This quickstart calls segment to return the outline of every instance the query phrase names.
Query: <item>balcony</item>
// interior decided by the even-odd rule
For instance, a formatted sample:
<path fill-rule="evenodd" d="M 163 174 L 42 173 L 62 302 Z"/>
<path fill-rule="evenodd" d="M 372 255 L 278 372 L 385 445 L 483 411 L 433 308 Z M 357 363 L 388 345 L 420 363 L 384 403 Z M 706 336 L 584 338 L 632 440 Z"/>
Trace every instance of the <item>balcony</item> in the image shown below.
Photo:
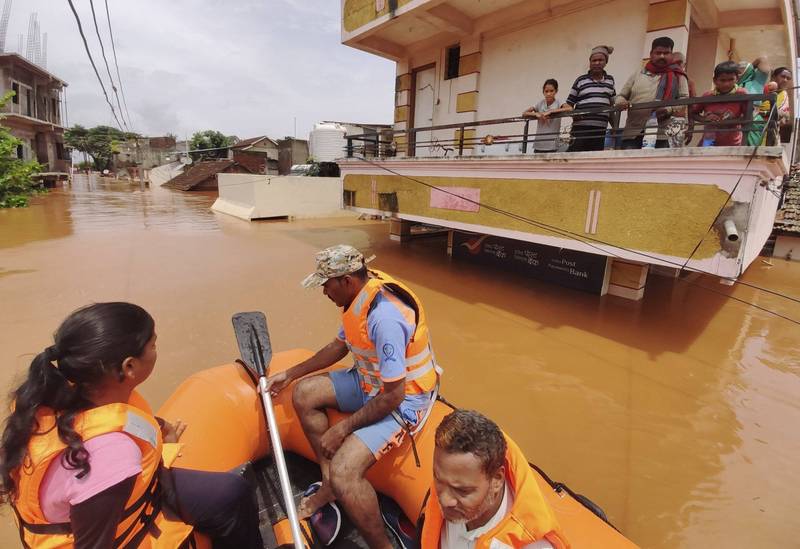
<path fill-rule="evenodd" d="M 361 213 L 389 215 L 398 220 L 439 226 L 449 230 L 487 235 L 607 257 L 640 265 L 654 265 L 675 271 L 685 269 L 712 274 L 727 280 L 736 279 L 759 254 L 772 229 L 784 175 L 788 173 L 788 159 L 777 137 L 778 123 L 773 111 L 765 122 L 746 118 L 721 122 L 714 130 L 718 135 L 741 131 L 759 131 L 766 143 L 755 147 L 729 146 L 622 150 L 619 127 L 624 114 L 619 108 L 608 108 L 613 123 L 607 137 L 608 148 L 602 151 L 533 153 L 535 137 L 531 120 L 514 118 L 418 128 L 398 133 L 393 142 L 376 142 L 374 136 L 348 136 L 350 157 L 341 160 L 345 206 Z M 632 110 L 730 102 L 730 95 L 633 105 Z M 748 102 L 769 99 L 775 104 L 775 96 L 743 95 L 736 98 Z M 362 156 L 357 153 L 365 149 L 395 156 Z M 707 128 L 698 122 L 694 128 L 696 142 Z M 563 113 L 565 117 L 590 113 L 597 109 Z M 409 139 L 399 146 L 397 137 Z"/>

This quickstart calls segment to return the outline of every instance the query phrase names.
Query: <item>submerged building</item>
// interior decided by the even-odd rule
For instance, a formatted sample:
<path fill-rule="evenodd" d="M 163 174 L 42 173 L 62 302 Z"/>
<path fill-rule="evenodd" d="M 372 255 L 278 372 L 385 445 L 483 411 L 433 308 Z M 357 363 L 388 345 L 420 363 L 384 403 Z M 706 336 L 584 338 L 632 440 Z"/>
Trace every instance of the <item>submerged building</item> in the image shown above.
<path fill-rule="evenodd" d="M 723 60 L 749 61 L 766 54 L 773 66 L 794 67 L 797 54 L 795 14 L 790 0 L 762 0 L 751 5 L 734 0 L 342 0 L 342 42 L 396 62 L 395 112 L 391 146 L 393 156 L 341 159 L 345 205 L 362 213 L 392 215 L 393 236 L 403 239 L 412 223 L 423 223 L 448 229 L 450 252 L 487 262 L 505 264 L 557 282 L 596 292 L 641 299 L 649 272 L 676 275 L 683 269 L 713 274 L 727 281 L 735 280 L 757 256 L 771 233 L 784 177 L 788 172 L 791 144 L 750 147 L 692 147 L 536 154 L 531 143 L 536 122 L 521 119 L 521 113 L 542 98 L 542 83 L 552 77 L 560 83 L 559 99 L 565 100 L 574 79 L 587 71 L 590 50 L 601 43 L 615 47 L 605 71 L 615 77 L 617 93 L 630 75 L 641 69 L 654 37 L 669 36 L 686 57 L 688 73 L 699 93 L 710 89 L 714 66 Z M 564 117 L 562 136 L 571 121 Z"/>
<path fill-rule="evenodd" d="M 70 164 L 69 155 L 64 144 L 64 131 L 62 94 L 67 86 L 65 82 L 38 65 L 16 53 L 0 53 L 0 96 L 13 92 L 1 112 L 3 125 L 7 127 L 12 135 L 21 141 L 15 153 L 17 158 L 36 161 L 44 167 L 38 177 L 49 182 L 67 178 Z"/>

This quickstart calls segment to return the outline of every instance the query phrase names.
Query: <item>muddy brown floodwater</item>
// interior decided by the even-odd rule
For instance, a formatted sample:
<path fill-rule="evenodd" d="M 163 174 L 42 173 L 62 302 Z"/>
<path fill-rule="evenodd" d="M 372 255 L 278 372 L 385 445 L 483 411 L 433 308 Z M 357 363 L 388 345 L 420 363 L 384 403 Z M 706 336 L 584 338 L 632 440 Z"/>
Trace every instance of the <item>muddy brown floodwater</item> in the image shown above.
<path fill-rule="evenodd" d="M 621 532 L 646 548 L 711 547 L 798 547 L 800 543 L 800 428 L 800 328 L 795 324 L 697 286 L 652 276 L 642 303 L 590 295 L 447 259 L 442 239 L 418 240 L 404 246 L 390 242 L 386 223 L 351 219 L 249 223 L 209 212 L 214 196 L 105 184 L 82 177 L 70 187 L 37 199 L 29 209 L 0 211 L 0 378 L 5 393 L 13 387 L 35 354 L 51 343 L 51 334 L 69 311 L 93 301 L 126 300 L 141 304 L 155 316 L 160 345 L 157 369 L 142 391 L 156 408 L 190 373 L 234 359 L 237 353 L 229 319 L 235 311 L 266 310 L 275 349 L 317 348 L 334 337 L 339 313 L 320 291 L 304 291 L 298 283 L 313 267 L 313 254 L 319 248 L 345 242 L 378 255 L 374 265 L 410 283 L 426 304 L 437 356 L 444 368 L 443 393 L 458 406 L 476 408 L 493 417 L 549 475 L 598 502 Z M 800 296 L 800 263 L 756 260 L 743 280 L 788 294 Z M 708 278 L 698 283 L 800 320 L 800 304 L 748 287 L 727 288 Z M 0 547 L 17 547 L 15 530 L 6 510 L 0 531 Z"/>

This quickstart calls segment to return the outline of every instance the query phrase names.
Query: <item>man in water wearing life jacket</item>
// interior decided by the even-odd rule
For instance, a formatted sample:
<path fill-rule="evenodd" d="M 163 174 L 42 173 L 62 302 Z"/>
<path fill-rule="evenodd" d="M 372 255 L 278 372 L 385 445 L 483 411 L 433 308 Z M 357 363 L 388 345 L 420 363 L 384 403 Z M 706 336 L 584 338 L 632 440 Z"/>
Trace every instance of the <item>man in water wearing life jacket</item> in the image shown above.
<path fill-rule="evenodd" d="M 270 388 L 274 395 L 295 380 L 339 362 L 351 351 L 355 360 L 353 367 L 303 379 L 294 387 L 293 402 L 304 430 L 319 460 L 324 480 L 319 490 L 301 501 L 299 512 L 301 518 L 311 516 L 314 512 L 335 499 L 342 505 L 370 547 L 374 549 L 392 548 L 385 532 L 375 491 L 363 475 L 377 460 L 402 442 L 406 433 L 411 433 L 423 423 L 434 401 L 440 371 L 436 365 L 430 343 L 425 314 L 420 301 L 408 287 L 381 272 L 368 270 L 363 254 L 349 245 L 338 245 L 316 253 L 317 270 L 301 283 L 306 289 L 322 286 L 324 294 L 342 309 L 342 326 L 336 338 L 309 359 L 269 379 Z M 331 427 L 325 408 L 334 408 L 352 415 Z"/>
<path fill-rule="evenodd" d="M 553 513 L 540 490 L 526 458 L 514 442 L 504 435 L 494 422 L 477 412 L 466 410 L 457 410 L 445 417 L 436 429 L 433 468 L 433 485 L 425 508 L 421 542 L 422 549 L 566 549 L 570 547 Z"/>

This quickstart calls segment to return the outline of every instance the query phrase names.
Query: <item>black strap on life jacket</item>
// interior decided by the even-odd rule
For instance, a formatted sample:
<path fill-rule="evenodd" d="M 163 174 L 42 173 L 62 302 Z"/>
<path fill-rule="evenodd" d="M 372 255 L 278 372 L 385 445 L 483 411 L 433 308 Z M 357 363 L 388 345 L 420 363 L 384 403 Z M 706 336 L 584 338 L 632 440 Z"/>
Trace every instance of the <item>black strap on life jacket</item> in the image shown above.
<path fill-rule="evenodd" d="M 162 507 L 161 488 L 159 481 L 159 471 L 157 470 L 154 474 L 145 492 L 130 506 L 126 508 L 122 516 L 123 521 L 138 512 L 138 515 L 125 531 L 115 538 L 113 548 L 133 548 L 138 547 L 141 542 L 148 533 L 150 526 L 161 511 Z M 135 535 L 126 543 L 124 543 L 130 534 L 135 531 L 138 526 L 139 528 Z"/>
<path fill-rule="evenodd" d="M 419 306 L 417 302 L 409 292 L 397 284 L 389 282 L 383 282 L 383 287 L 388 290 L 397 297 L 405 304 L 414 311 L 415 317 L 415 325 L 419 325 L 419 319 L 420 315 Z"/>
<path fill-rule="evenodd" d="M 21 516 L 15 505 L 11 505 L 18 520 L 20 538 L 25 549 L 31 549 L 25 540 L 25 532 L 35 535 L 68 535 L 73 533 L 71 522 L 57 523 L 35 524 L 25 521 Z M 121 518 L 123 521 L 138 511 L 143 516 L 148 503 L 155 502 L 160 511 L 160 507 L 158 503 L 159 488 L 157 480 L 159 475 L 154 475 L 145 492 L 132 504 L 124 510 Z M 114 547 L 119 547 L 121 543 L 133 530 L 135 526 L 145 518 L 150 518 L 148 513 L 147 517 L 141 516 L 120 536 L 114 541 Z"/>

